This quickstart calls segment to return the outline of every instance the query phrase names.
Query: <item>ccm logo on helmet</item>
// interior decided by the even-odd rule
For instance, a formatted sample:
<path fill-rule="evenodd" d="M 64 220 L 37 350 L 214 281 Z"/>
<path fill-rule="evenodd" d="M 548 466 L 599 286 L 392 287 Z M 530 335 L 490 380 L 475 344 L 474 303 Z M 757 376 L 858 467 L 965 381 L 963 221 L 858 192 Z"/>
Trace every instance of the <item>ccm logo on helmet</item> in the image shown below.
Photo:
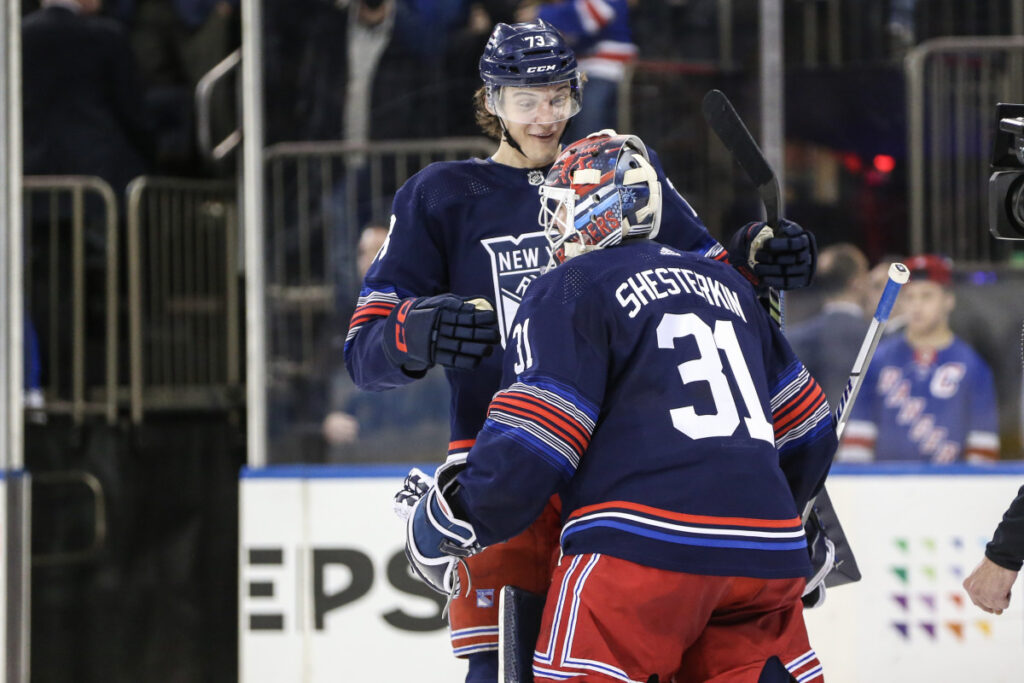
<path fill-rule="evenodd" d="M 539 73 L 556 70 L 556 65 L 546 65 L 544 66 L 534 66 L 526 68 L 526 73 Z"/>

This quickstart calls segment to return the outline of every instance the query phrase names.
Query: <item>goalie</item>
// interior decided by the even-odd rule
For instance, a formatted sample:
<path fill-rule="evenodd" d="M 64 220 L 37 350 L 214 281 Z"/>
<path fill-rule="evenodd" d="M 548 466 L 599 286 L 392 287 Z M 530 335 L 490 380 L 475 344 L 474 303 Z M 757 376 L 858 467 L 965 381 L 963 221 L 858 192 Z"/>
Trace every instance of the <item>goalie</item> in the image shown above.
<path fill-rule="evenodd" d="M 824 482 L 837 443 L 826 398 L 762 307 L 751 284 L 731 266 L 649 241 L 660 231 L 662 189 L 642 143 L 636 137 L 599 135 L 574 143 L 559 156 L 541 189 L 541 223 L 551 247 L 554 267 L 529 286 L 512 324 L 501 384 L 467 459 L 440 467 L 434 485 L 414 470 L 397 502 L 414 506 L 408 519 L 406 551 L 415 570 L 433 589 L 454 594 L 461 590 L 456 569 L 461 559 L 518 534 L 539 516 L 554 492 L 562 499 L 561 556 L 548 592 L 532 666 L 536 681 L 694 681 L 784 683 L 822 680 L 822 672 L 803 625 L 801 596 L 811 569 L 800 512 Z"/>

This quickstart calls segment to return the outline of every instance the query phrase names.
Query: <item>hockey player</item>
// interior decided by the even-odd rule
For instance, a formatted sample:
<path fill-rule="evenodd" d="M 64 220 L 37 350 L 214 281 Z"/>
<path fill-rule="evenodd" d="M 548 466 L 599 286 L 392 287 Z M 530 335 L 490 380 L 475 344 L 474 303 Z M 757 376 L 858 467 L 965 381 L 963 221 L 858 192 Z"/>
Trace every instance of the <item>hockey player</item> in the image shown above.
<path fill-rule="evenodd" d="M 436 484 L 416 502 L 407 529 L 407 553 L 420 576 L 438 590 L 453 589 L 456 559 L 515 536 L 532 523 L 555 492 L 562 498 L 561 556 L 549 590 L 533 661 L 536 681 L 673 681 L 760 682 L 821 681 L 821 668 L 806 636 L 800 598 L 810 566 L 799 512 L 823 483 L 837 443 L 827 400 L 758 301 L 750 283 L 729 266 L 649 241 L 659 234 L 661 187 L 642 143 L 635 136 L 592 136 L 568 147 L 555 163 L 542 190 L 541 220 L 557 266 L 530 284 L 512 324 L 501 386 L 464 465 L 442 465 Z"/>
<path fill-rule="evenodd" d="M 901 298 L 906 323 L 903 334 L 892 336 L 882 341 L 866 374 L 860 396 L 851 413 L 837 458 L 847 462 L 892 461 L 904 460 L 940 464 L 956 462 L 991 462 L 999 456 L 998 416 L 993 376 L 989 366 L 966 342 L 955 336 L 949 326 L 949 318 L 956 303 L 952 289 L 952 268 L 949 260 L 933 254 L 911 256 L 905 262 L 910 271 L 910 281 L 904 286 Z"/>
<path fill-rule="evenodd" d="M 366 275 L 345 343 L 345 363 L 356 384 L 363 389 L 382 391 L 417 380 L 435 363 L 444 366 L 452 388 L 450 457 L 467 453 L 485 420 L 487 406 L 501 379 L 501 354 L 488 355 L 495 344 L 517 343 L 511 323 L 525 291 L 549 259 L 547 241 L 537 226 L 538 190 L 557 154 L 567 121 L 582 105 L 582 90 L 573 52 L 552 26 L 541 22 L 496 25 L 479 63 L 484 86 L 476 95 L 477 119 L 501 142 L 491 159 L 434 163 L 413 176 L 396 193 L 388 237 Z M 495 681 L 497 666 L 498 619 L 496 597 L 506 583 L 540 594 L 546 591 L 557 544 L 558 514 L 553 508 L 546 510 L 535 526 L 508 542 L 470 558 L 473 590 L 454 599 L 449 614 L 453 652 L 470 660 L 467 681 Z M 753 273 L 765 285 L 785 289 L 807 285 L 813 273 L 815 249 L 812 235 L 793 223 L 784 223 L 782 237 L 770 239 L 753 252 L 751 244 L 764 224 L 751 224 L 737 231 L 728 253 L 711 237 L 690 205 L 670 186 L 653 154 L 652 161 L 661 184 L 666 227 L 658 238 L 671 246 L 720 260 L 733 257 L 745 270 L 750 256 L 758 258 Z M 476 307 L 471 301 L 487 298 L 494 302 L 494 311 Z"/>

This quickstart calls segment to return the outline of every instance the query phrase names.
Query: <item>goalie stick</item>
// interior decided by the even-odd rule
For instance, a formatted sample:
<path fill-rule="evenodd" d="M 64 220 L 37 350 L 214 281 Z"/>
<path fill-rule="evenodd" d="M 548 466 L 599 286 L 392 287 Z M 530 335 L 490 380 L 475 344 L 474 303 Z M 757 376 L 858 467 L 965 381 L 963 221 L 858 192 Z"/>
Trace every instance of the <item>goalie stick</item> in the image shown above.
<path fill-rule="evenodd" d="M 909 279 L 909 270 L 904 264 L 895 262 L 890 265 L 888 272 L 888 279 L 873 315 L 872 320 L 863 340 L 838 406 L 834 414 L 835 428 L 837 440 L 841 441 L 845 427 L 849 420 L 849 414 L 862 386 L 865 374 L 883 333 L 900 290 Z M 809 515 L 815 501 L 813 498 L 802 513 L 805 521 Z"/>
<path fill-rule="evenodd" d="M 877 305 L 872 320 L 853 365 L 849 378 L 835 413 L 837 439 L 841 440 L 853 405 L 864 381 L 865 374 L 879 342 L 901 288 L 909 279 L 910 272 L 903 263 L 891 263 L 888 272 L 888 280 Z M 857 581 L 861 575 L 826 489 L 822 488 L 818 496 L 809 501 L 803 512 L 802 519 L 806 523 L 813 510 L 817 510 L 818 524 L 835 547 L 835 561 L 833 567 L 825 577 L 823 585 L 830 587 Z"/>
<path fill-rule="evenodd" d="M 860 348 L 835 414 L 836 430 L 837 438 L 841 440 L 844 429 L 849 419 L 849 413 L 863 383 L 865 373 L 887 323 L 901 287 L 909 280 L 910 272 L 903 263 L 891 263 L 888 272 L 888 279 L 878 303 L 870 325 Z"/>
<path fill-rule="evenodd" d="M 727 97 L 720 90 L 714 89 L 705 94 L 701 109 L 707 123 L 756 187 L 765 208 L 767 224 L 775 235 L 778 228 L 782 210 L 781 192 L 778 180 L 756 142 Z M 783 302 L 781 292 L 769 287 L 766 303 L 771 316 L 782 329 L 784 323 Z M 768 233 L 756 237 L 751 246 L 752 254 L 768 237 Z"/>

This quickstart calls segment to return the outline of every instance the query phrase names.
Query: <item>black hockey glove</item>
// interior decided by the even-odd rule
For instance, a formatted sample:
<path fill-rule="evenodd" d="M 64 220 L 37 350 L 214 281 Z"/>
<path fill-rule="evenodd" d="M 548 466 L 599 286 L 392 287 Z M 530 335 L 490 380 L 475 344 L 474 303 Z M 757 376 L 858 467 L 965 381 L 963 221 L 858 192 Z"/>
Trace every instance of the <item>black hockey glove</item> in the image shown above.
<path fill-rule="evenodd" d="M 771 236 L 770 230 L 762 234 L 762 230 L 768 226 L 763 222 L 749 223 L 734 234 L 728 245 L 729 261 L 749 279 L 756 284 L 783 290 L 795 289 L 808 286 L 812 281 L 816 266 L 817 248 L 814 235 L 797 224 L 781 218 L 779 229 L 780 237 Z"/>
<path fill-rule="evenodd" d="M 383 340 L 385 353 L 392 364 L 412 374 L 422 373 L 436 363 L 448 368 L 463 369 L 475 369 L 484 357 L 489 355 L 500 338 L 495 310 L 487 300 L 481 298 L 471 299 L 450 294 L 428 297 L 415 297 L 402 300 L 386 319 Z"/>

